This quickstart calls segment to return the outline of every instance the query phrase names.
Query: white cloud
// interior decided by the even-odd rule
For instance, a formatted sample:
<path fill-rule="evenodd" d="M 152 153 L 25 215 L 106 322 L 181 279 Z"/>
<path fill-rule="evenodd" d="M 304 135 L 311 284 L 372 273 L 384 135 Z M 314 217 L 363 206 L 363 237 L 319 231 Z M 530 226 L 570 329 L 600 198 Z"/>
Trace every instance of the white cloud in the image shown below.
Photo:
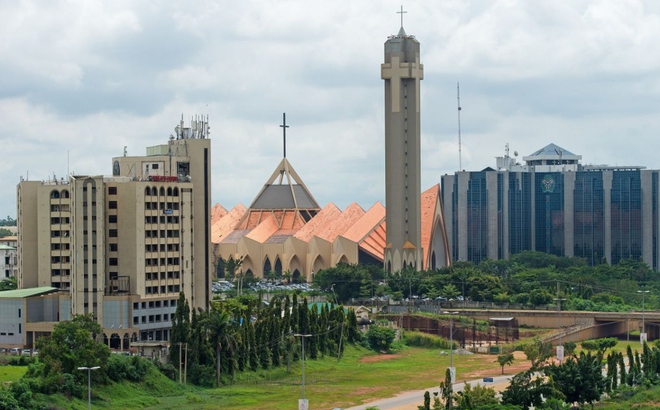
<path fill-rule="evenodd" d="M 289 125 L 287 156 L 322 206 L 331 200 L 343 208 L 355 200 L 365 208 L 384 198 L 383 85 L 379 75 L 385 39 L 399 30 L 399 2 L 327 2 L 250 0 L 229 4 L 206 0 L 193 3 L 170 1 L 81 1 L 53 1 L 0 2 L 0 119 L 0 138 L 7 158 L 0 167 L 5 179 L 0 207 L 15 213 L 15 183 L 29 171 L 31 179 L 66 175 L 68 151 L 69 170 L 89 174 L 110 173 L 111 158 L 128 146 L 129 155 L 142 155 L 146 146 L 164 143 L 183 113 L 186 119 L 196 114 L 210 115 L 213 164 L 213 200 L 229 208 L 240 202 L 248 206 L 282 158 L 281 114 L 286 111 Z M 583 157 L 585 163 L 630 164 L 658 168 L 654 154 L 660 147 L 656 135 L 660 127 L 655 108 L 660 104 L 660 60 L 654 46 L 660 35 L 660 6 L 651 1 L 608 1 L 532 2 L 520 0 L 466 2 L 457 0 L 439 2 L 417 1 L 405 5 L 404 28 L 420 40 L 425 73 L 422 89 L 423 189 L 438 182 L 441 175 L 458 169 L 456 82 L 461 81 L 462 117 L 462 168 L 476 171 L 494 165 L 494 157 L 503 154 L 506 142 L 523 157 L 552 141 Z"/>

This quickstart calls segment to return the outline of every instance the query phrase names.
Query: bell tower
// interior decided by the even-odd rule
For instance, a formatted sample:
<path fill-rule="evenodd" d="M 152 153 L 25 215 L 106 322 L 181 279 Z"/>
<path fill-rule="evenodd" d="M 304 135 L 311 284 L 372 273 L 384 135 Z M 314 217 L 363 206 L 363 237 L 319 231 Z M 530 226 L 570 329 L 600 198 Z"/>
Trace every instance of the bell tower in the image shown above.
<path fill-rule="evenodd" d="M 386 180 L 386 245 L 384 259 L 385 270 L 395 272 L 407 267 L 419 270 L 422 266 L 423 251 L 421 245 L 421 209 L 420 198 L 421 194 L 420 107 L 420 82 L 423 78 L 423 66 L 420 62 L 420 43 L 412 36 L 407 35 L 403 28 L 403 9 L 402 12 L 402 27 L 397 35 L 389 36 L 384 46 L 384 62 L 381 66 L 381 77 L 384 81 L 385 91 L 385 158 Z"/>

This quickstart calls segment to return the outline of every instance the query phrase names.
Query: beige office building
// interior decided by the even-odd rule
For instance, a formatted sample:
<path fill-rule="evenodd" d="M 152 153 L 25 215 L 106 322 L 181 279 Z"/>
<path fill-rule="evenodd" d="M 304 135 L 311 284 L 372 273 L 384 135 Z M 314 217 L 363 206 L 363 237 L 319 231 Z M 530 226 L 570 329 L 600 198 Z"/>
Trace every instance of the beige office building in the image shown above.
<path fill-rule="evenodd" d="M 92 314 L 102 326 L 108 342 L 112 347 L 126 348 L 131 340 L 168 340 L 171 322 L 179 292 L 184 291 L 191 306 L 205 308 L 209 306 L 211 257 L 210 246 L 210 140 L 208 136 L 208 120 L 192 120 L 190 127 L 184 127 L 183 121 L 175 128 L 176 133 L 166 144 L 149 147 L 145 156 L 123 156 L 112 159 L 112 176 L 70 175 L 69 180 L 37 181 L 21 181 L 18 186 L 18 288 L 51 286 L 71 293 L 71 314 Z"/>

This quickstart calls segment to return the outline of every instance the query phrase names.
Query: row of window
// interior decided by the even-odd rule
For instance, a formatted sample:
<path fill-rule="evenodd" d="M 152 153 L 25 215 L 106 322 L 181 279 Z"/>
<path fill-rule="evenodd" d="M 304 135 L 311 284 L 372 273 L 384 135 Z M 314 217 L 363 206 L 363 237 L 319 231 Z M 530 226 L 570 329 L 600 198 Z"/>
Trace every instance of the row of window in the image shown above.
<path fill-rule="evenodd" d="M 167 223 L 171 223 L 178 224 L 179 222 L 179 216 L 175 216 L 169 215 L 171 216 L 159 216 L 161 217 L 155 216 L 145 216 L 145 224 L 155 224 L 160 223 L 162 224 Z"/>
<path fill-rule="evenodd" d="M 68 237 L 70 232 L 71 231 L 66 230 L 64 231 L 51 231 L 51 238 L 62 237 Z"/>
<path fill-rule="evenodd" d="M 145 245 L 145 252 L 159 252 L 172 251 L 176 252 L 179 251 L 179 244 L 149 244 Z"/>
<path fill-rule="evenodd" d="M 181 274 L 177 271 L 173 271 L 175 272 L 159 272 L 161 273 L 156 272 L 152 273 L 148 272 L 146 274 L 146 280 L 158 280 L 159 278 L 159 274 L 161 280 L 165 280 L 167 275 L 167 279 L 179 279 L 180 275 Z"/>
<path fill-rule="evenodd" d="M 173 187 L 168 187 L 166 191 L 164 187 L 160 187 L 159 191 L 156 187 L 146 187 L 145 190 L 145 196 L 156 196 L 158 195 L 163 196 L 167 195 L 168 196 L 179 196 L 179 191 L 177 187 L 171 188 Z"/>
<path fill-rule="evenodd" d="M 70 276 L 70 270 L 68 269 L 51 269 L 51 276 Z"/>
<path fill-rule="evenodd" d="M 180 258 L 148 258 L 146 259 L 145 260 L 145 266 L 156 266 L 179 265 Z M 159 262 L 160 259 L 160 264 Z"/>
<path fill-rule="evenodd" d="M 68 217 L 64 217 L 60 218 L 58 217 L 54 217 L 52 218 L 51 219 L 51 225 L 62 224 L 69 224 L 70 222 L 70 218 Z"/>
<path fill-rule="evenodd" d="M 179 293 L 180 291 L 180 285 L 169 285 L 167 286 L 147 286 L 145 289 L 146 294 L 158 294 L 175 293 Z"/>
<path fill-rule="evenodd" d="M 148 318 L 148 322 L 147 320 L 147 316 L 135 317 L 133 317 L 133 324 L 136 325 L 140 324 L 140 318 L 142 324 L 151 323 L 157 323 L 162 321 L 167 322 L 168 322 L 170 317 L 169 314 L 164 314 L 162 315 L 162 316 L 159 314 L 155 315 L 149 315 Z"/>
<path fill-rule="evenodd" d="M 146 230 L 145 233 L 145 237 L 148 238 L 159 238 L 157 237 L 164 238 L 178 238 L 179 236 L 179 231 L 175 229 L 176 230 Z"/>
<path fill-rule="evenodd" d="M 56 263 L 70 263 L 70 257 L 68 256 L 52 256 L 51 259 L 51 263 L 55 264 Z"/>
<path fill-rule="evenodd" d="M 179 210 L 179 203 L 177 202 L 145 202 L 145 209 L 148 210 Z"/>
<path fill-rule="evenodd" d="M 133 302 L 133 309 L 136 310 L 140 309 L 145 309 L 160 308 L 162 303 L 162 307 L 177 307 L 177 302 L 176 298 L 171 300 L 156 301 L 142 302 Z"/>
<path fill-rule="evenodd" d="M 70 248 L 70 244 L 68 243 L 51 243 L 51 250 L 69 250 Z"/>
<path fill-rule="evenodd" d="M 67 204 L 61 204 L 57 205 L 51 205 L 50 207 L 50 211 L 53 212 L 70 212 L 70 206 Z"/>

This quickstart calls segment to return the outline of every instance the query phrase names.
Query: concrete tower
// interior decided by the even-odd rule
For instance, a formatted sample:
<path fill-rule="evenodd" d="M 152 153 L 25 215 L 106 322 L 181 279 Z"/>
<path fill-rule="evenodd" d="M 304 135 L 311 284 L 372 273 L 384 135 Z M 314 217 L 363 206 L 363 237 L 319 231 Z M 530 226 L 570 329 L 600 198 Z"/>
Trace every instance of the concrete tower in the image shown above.
<path fill-rule="evenodd" d="M 387 228 L 384 264 L 387 271 L 398 271 L 405 267 L 422 268 L 421 226 L 420 135 L 420 82 L 423 78 L 423 66 L 420 62 L 420 44 L 414 37 L 406 35 L 403 24 L 397 36 L 390 36 L 385 43 L 385 58 L 381 68 L 381 77 L 385 82 L 385 148 L 386 184 L 386 224 Z"/>

